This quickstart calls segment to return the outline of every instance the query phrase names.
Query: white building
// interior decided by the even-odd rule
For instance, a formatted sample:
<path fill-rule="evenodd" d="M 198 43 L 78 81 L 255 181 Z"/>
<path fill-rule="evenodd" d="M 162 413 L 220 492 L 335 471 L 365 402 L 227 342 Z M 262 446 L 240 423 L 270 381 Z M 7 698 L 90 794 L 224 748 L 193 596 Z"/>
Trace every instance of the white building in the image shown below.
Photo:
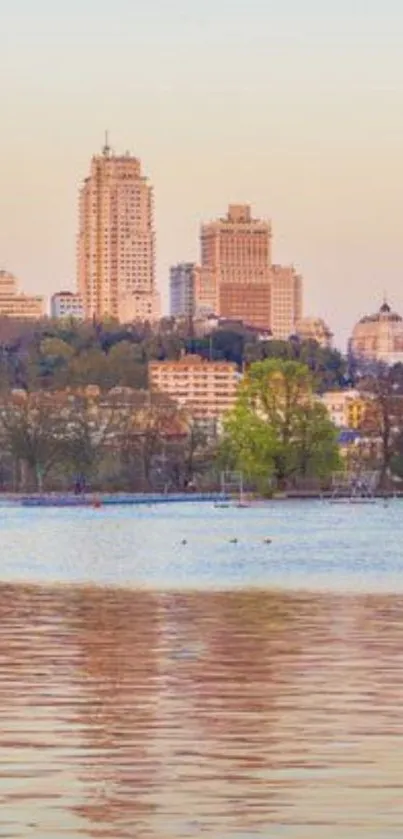
<path fill-rule="evenodd" d="M 194 263 L 180 263 L 170 268 L 170 276 L 169 280 L 170 288 L 170 314 L 174 317 L 193 317 L 195 314 L 195 282 L 198 269 Z"/>
<path fill-rule="evenodd" d="M 358 415 L 362 411 L 363 401 L 359 391 L 352 389 L 339 391 L 329 391 L 324 393 L 320 398 L 321 402 L 325 405 L 330 419 L 337 428 L 348 428 L 354 426 L 354 415 Z"/>
<path fill-rule="evenodd" d="M 51 317 L 56 318 L 74 318 L 78 320 L 84 319 L 84 311 L 83 302 L 81 296 L 70 291 L 61 291 L 52 295 L 51 300 Z"/>

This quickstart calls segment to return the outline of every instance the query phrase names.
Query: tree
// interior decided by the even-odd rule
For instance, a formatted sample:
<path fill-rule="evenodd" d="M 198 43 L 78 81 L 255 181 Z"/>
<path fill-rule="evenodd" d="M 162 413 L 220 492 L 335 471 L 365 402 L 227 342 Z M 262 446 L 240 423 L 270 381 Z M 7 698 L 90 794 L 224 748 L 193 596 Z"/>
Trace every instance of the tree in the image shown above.
<path fill-rule="evenodd" d="M 133 387 L 144 388 L 146 384 L 147 374 L 140 347 L 126 340 L 122 340 L 118 343 L 113 345 L 109 351 L 107 356 L 110 379 L 113 381 L 113 386 Z"/>
<path fill-rule="evenodd" d="M 380 468 L 379 485 L 384 488 L 393 463 L 399 463 L 395 458 L 399 455 L 400 443 L 403 432 L 403 369 L 401 364 L 389 367 L 385 364 L 377 362 L 366 366 L 358 385 L 359 390 L 366 403 L 366 408 L 360 427 L 361 434 L 378 446 L 380 462 Z"/>
<path fill-rule="evenodd" d="M 167 442 L 173 434 L 177 434 L 178 409 L 174 403 L 163 394 L 150 392 L 144 404 L 134 406 L 127 416 L 127 425 L 122 437 L 121 455 L 123 463 L 128 467 L 133 479 L 133 473 L 137 472 L 145 489 L 149 490 L 153 488 L 154 473 L 157 458 L 161 458 L 165 464 L 167 448 Z"/>
<path fill-rule="evenodd" d="M 177 490 L 185 490 L 196 485 L 198 479 L 210 469 L 214 460 L 215 450 L 210 442 L 206 433 L 199 425 L 178 413 L 178 434 L 167 440 L 166 449 L 166 467 L 170 482 Z"/>
<path fill-rule="evenodd" d="M 299 477 L 325 477 L 339 466 L 339 459 L 336 430 L 329 419 L 325 408 L 314 395 L 312 376 L 307 366 L 295 361 L 268 359 L 251 365 L 240 387 L 239 396 L 234 411 L 230 413 L 225 422 L 224 440 L 223 444 L 232 467 L 240 469 L 250 478 L 260 485 L 272 477 L 280 487 Z"/>
<path fill-rule="evenodd" d="M 30 485 L 37 490 L 42 490 L 45 477 L 51 468 L 59 459 L 66 431 L 66 416 L 57 400 L 43 392 L 36 394 L 14 393 L 3 399 L 0 406 L 0 434 L 3 447 L 10 455 L 14 463 L 17 486 L 20 482 L 25 490 Z"/>

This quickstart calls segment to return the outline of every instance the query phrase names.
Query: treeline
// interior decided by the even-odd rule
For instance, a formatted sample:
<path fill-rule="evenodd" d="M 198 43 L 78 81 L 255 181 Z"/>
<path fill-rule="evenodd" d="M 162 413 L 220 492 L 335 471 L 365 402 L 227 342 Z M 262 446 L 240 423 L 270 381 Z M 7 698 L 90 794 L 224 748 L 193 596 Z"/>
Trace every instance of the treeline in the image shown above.
<path fill-rule="evenodd" d="M 198 487 L 205 488 L 213 481 L 216 447 L 196 425 L 163 394 L 119 388 L 101 396 L 95 387 L 80 391 L 40 391 L 30 394 L 20 390 L 0 397 L 0 490 L 17 492 L 72 491 L 79 494 L 88 490 L 119 491 L 183 491 Z"/>
<path fill-rule="evenodd" d="M 0 320 L 0 393 L 15 388 L 22 388 L 30 392 L 80 387 L 92 384 L 99 386 L 104 392 L 118 386 L 143 389 L 148 387 L 148 362 L 152 360 L 178 359 L 183 352 L 196 353 L 212 360 L 226 360 L 236 363 L 241 368 L 254 362 L 269 359 L 292 360 L 305 364 L 314 376 L 315 389 L 320 392 L 335 388 L 342 388 L 354 384 L 354 376 L 345 359 L 337 350 L 320 348 L 315 342 L 285 341 L 261 341 L 256 333 L 241 326 L 216 329 L 210 336 L 195 337 L 190 323 L 179 325 L 169 318 L 163 319 L 155 329 L 148 324 L 122 325 L 115 322 L 95 323 L 45 319 L 34 323 L 4 318 Z"/>

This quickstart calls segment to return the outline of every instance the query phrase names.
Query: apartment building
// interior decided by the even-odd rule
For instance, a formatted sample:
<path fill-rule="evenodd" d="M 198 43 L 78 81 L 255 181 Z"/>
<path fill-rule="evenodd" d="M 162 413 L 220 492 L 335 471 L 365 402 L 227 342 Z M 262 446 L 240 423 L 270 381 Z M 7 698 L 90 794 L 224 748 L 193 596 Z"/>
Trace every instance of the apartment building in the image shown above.
<path fill-rule="evenodd" d="M 32 296 L 19 292 L 18 287 L 18 282 L 15 276 L 6 270 L 0 270 L 0 317 L 4 316 L 23 319 L 41 319 L 45 314 L 45 299 L 41 296 Z"/>
<path fill-rule="evenodd" d="M 226 216 L 202 225 L 201 232 L 201 258 L 202 278 L 210 282 L 210 296 L 215 305 L 216 314 L 229 319 L 241 320 L 246 324 L 266 329 L 270 327 L 270 277 L 271 255 L 271 226 L 269 221 L 252 218 L 251 206 L 243 204 L 231 204 Z"/>
<path fill-rule="evenodd" d="M 89 176 L 85 180 L 80 191 L 77 272 L 77 285 L 83 301 L 85 317 L 101 319 L 112 317 L 124 321 L 152 319 L 159 316 L 155 277 L 155 243 L 153 189 L 142 172 L 140 160 L 129 153 L 117 156 L 111 150 L 106 140 L 102 153 L 92 158 Z"/>
<path fill-rule="evenodd" d="M 296 272 L 293 266 L 289 266 L 273 265 L 271 272 L 271 330 L 274 339 L 282 340 L 286 340 L 296 332 L 297 325 L 302 319 L 302 276 Z"/>
<path fill-rule="evenodd" d="M 81 321 L 84 317 L 84 311 L 83 302 L 81 296 L 70 291 L 61 291 L 52 295 L 51 300 L 51 317 L 56 318 L 73 318 Z"/>
<path fill-rule="evenodd" d="M 208 361 L 196 355 L 186 355 L 177 361 L 154 361 L 149 363 L 149 385 L 152 390 L 157 390 L 166 394 L 181 407 L 185 409 L 198 421 L 208 423 L 213 421 L 219 423 L 228 411 L 234 407 L 236 399 L 240 376 L 237 366 L 233 363 L 224 361 Z"/>

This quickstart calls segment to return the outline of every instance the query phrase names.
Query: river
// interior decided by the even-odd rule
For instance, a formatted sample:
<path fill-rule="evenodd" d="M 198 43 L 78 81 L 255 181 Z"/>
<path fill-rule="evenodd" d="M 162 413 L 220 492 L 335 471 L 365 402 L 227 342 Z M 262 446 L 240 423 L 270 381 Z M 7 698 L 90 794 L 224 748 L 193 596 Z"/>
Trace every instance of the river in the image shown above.
<path fill-rule="evenodd" d="M 401 839 L 403 832 L 403 502 L 363 506 L 333 505 L 321 502 L 277 502 L 258 509 L 217 509 L 209 505 L 171 505 L 138 509 L 29 510 L 0 507 L 0 836 L 9 839 L 90 839 L 178 839 L 203 836 L 213 839 Z"/>

